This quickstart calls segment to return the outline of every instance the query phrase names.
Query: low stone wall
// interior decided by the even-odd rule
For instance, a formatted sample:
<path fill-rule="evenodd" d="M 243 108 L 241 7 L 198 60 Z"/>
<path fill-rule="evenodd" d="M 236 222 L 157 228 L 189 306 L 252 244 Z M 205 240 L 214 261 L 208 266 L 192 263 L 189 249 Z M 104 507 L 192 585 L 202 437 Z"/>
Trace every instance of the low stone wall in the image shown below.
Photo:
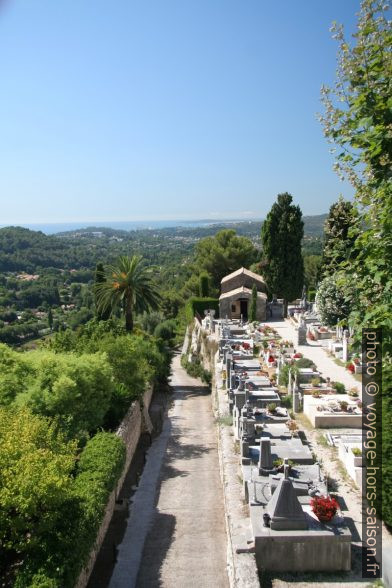
<path fill-rule="evenodd" d="M 133 402 L 126 415 L 117 430 L 116 435 L 120 437 L 124 442 L 126 447 L 126 459 L 122 473 L 114 489 L 109 497 L 102 523 L 97 534 L 96 542 L 91 552 L 88 563 L 83 569 L 74 588 L 85 588 L 87 585 L 101 547 L 114 512 L 115 504 L 118 497 L 128 470 L 135 452 L 141 433 L 144 429 L 150 431 L 151 423 L 148 412 L 153 392 L 153 387 L 151 386 L 144 392 L 142 403 L 138 401 Z"/>

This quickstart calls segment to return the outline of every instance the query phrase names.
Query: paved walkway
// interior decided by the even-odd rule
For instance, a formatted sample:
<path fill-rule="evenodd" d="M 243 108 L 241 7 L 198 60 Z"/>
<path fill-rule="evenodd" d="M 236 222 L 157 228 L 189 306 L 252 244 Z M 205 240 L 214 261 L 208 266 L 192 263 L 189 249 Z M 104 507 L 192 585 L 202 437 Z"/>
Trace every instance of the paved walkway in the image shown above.
<path fill-rule="evenodd" d="M 332 381 L 338 381 L 343 383 L 348 391 L 351 387 L 356 387 L 361 393 L 361 383 L 354 378 L 345 368 L 336 364 L 331 357 L 329 357 L 320 343 L 316 342 L 310 342 L 305 345 L 299 345 L 295 344 L 295 349 L 314 362 L 323 377 L 330 377 Z M 280 336 L 286 340 L 297 341 L 297 332 L 292 324 L 288 319 L 284 321 L 272 321 L 268 323 L 271 327 L 275 328 Z"/>
<path fill-rule="evenodd" d="M 132 508 L 123 542 L 120 546 L 118 560 L 110 584 L 110 588 L 174 588 L 229 588 L 226 561 L 227 541 L 225 527 L 223 496 L 219 472 L 216 425 L 213 418 L 210 395 L 199 380 L 189 377 L 180 365 L 180 356 L 176 355 L 173 361 L 171 384 L 174 392 L 173 401 L 162 433 L 154 442 L 150 450 L 144 472 Z"/>

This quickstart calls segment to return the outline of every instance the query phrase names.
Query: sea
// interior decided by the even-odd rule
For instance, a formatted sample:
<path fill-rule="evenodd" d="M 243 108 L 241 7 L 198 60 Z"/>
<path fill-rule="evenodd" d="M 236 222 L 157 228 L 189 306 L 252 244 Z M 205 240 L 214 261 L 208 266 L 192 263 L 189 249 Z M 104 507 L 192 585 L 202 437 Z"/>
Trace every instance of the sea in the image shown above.
<path fill-rule="evenodd" d="M 230 220 L 222 220 L 218 219 L 212 220 L 201 219 L 201 220 L 183 220 L 131 221 L 107 221 L 60 223 L 36 223 L 26 224 L 22 223 L 14 226 L 19 226 L 36 231 L 40 231 L 48 235 L 64 232 L 75 231 L 91 227 L 98 228 L 111 228 L 117 230 L 133 231 L 134 230 L 159 229 L 177 227 L 197 227 L 208 226 L 216 224 L 228 224 L 237 222 L 241 222 L 234 219 Z"/>

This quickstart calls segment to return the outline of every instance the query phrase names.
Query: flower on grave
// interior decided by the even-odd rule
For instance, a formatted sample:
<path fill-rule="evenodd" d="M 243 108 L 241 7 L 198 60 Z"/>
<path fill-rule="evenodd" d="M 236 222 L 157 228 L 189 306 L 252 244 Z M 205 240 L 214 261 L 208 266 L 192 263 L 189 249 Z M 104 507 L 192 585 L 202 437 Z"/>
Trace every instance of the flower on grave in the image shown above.
<path fill-rule="evenodd" d="M 268 359 L 268 363 L 269 362 L 271 363 L 275 361 L 274 357 L 270 355 Z"/>
<path fill-rule="evenodd" d="M 351 373 L 355 373 L 355 366 L 354 364 L 350 362 L 347 366 L 347 370 Z"/>
<path fill-rule="evenodd" d="M 244 342 L 243 341 L 242 346 L 244 350 L 249 350 L 250 348 L 250 344 L 246 342 Z"/>
<path fill-rule="evenodd" d="M 317 497 L 317 496 L 311 499 L 310 504 L 313 512 L 316 516 L 321 522 L 328 522 L 332 520 L 336 513 L 339 507 L 339 505 L 335 498 L 332 498 L 328 496 L 323 496 Z"/>
<path fill-rule="evenodd" d="M 294 354 L 293 357 L 295 359 L 299 359 L 303 357 L 302 355 L 303 354 L 298 352 Z"/>

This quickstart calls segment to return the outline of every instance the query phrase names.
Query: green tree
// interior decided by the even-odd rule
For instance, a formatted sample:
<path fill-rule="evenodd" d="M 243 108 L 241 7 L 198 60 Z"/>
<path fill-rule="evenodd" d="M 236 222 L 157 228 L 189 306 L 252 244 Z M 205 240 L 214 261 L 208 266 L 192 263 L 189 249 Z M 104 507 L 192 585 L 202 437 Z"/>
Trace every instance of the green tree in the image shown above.
<path fill-rule="evenodd" d="M 347 325 L 347 321 L 350 311 L 350 302 L 346 297 L 346 291 L 339 283 L 338 274 L 333 276 L 328 276 L 322 280 L 318 288 L 316 296 L 316 303 L 319 314 L 323 324 L 333 327 L 337 325 L 340 322 Z"/>
<path fill-rule="evenodd" d="M 318 283 L 320 277 L 320 273 L 322 257 L 319 255 L 304 255 L 304 270 L 305 284 L 309 290 L 314 290 Z"/>
<path fill-rule="evenodd" d="M 199 293 L 200 297 L 208 297 L 209 295 L 209 275 L 206 273 L 201 273 L 199 277 Z"/>
<path fill-rule="evenodd" d="M 213 237 L 207 237 L 199 241 L 196 246 L 196 259 L 195 263 L 198 268 L 208 273 L 211 278 L 211 284 L 216 290 L 220 290 L 220 283 L 222 278 L 226 275 L 242 267 L 249 267 L 257 258 L 257 251 L 250 240 L 245 237 L 238 236 L 234 230 L 230 229 L 224 229 L 215 234 Z"/>
<path fill-rule="evenodd" d="M 77 355 L 73 353 L 55 353 L 48 351 L 33 351 L 25 355 L 25 361 L 32 376 L 25 383 L 25 390 L 17 396 L 15 402 L 19 405 L 27 405 L 34 413 L 55 418 L 69 437 L 81 437 L 102 425 L 106 413 L 109 408 L 113 391 L 113 372 L 104 353 L 88 354 Z"/>
<path fill-rule="evenodd" d="M 292 204 L 292 196 L 288 193 L 278 194 L 277 200 L 273 205 L 262 226 L 261 235 L 263 250 L 263 273 L 270 293 L 284 298 L 287 302 L 293 300 L 301 295 L 304 279 L 304 268 L 301 247 L 303 235 L 303 222 L 300 207 Z"/>
<path fill-rule="evenodd" d="M 359 215 L 351 233 L 356 236 L 354 247 L 355 258 L 341 263 L 340 271 L 340 287 L 354 292 L 349 321 L 354 328 L 359 344 L 362 327 L 383 328 L 383 367 L 382 420 L 383 424 L 382 463 L 383 486 L 382 493 L 384 519 L 392 526 L 392 468 L 390 464 L 390 456 L 392 449 L 392 281 L 391 277 L 392 257 L 392 129 L 392 34 L 391 21 L 386 17 L 390 2 L 378 0 L 362 0 L 357 29 L 351 44 L 346 40 L 342 26 L 334 24 L 333 33 L 339 45 L 337 78 L 333 88 L 323 88 L 322 93 L 325 110 L 320 118 L 324 126 L 324 132 L 336 153 L 335 167 L 340 176 L 349 180 L 355 188 L 355 204 Z"/>
<path fill-rule="evenodd" d="M 257 289 L 256 284 L 253 284 L 252 288 L 252 292 L 250 305 L 249 312 L 249 321 L 251 322 L 256 321 L 257 307 Z"/>
<path fill-rule="evenodd" d="M 0 544 L 5 551 L 20 555 L 30 551 L 39 544 L 41 533 L 46 532 L 57 523 L 57 509 L 68 495 L 72 481 L 71 474 L 74 467 L 76 454 L 76 442 L 68 442 L 56 431 L 56 427 L 46 419 L 33 414 L 25 408 L 21 409 L 0 407 L 0 443 L 2 448 L 0 455 L 1 482 L 0 487 Z"/>
<path fill-rule="evenodd" d="M 339 200 L 330 207 L 329 214 L 325 222 L 324 231 L 324 244 L 322 260 L 322 272 L 324 276 L 330 275 L 336 272 L 341 263 L 347 260 L 355 255 L 354 249 L 354 245 L 356 237 L 353 230 L 354 227 L 356 214 L 354 205 L 349 201 L 345 201 L 341 196 Z"/>
<path fill-rule="evenodd" d="M 134 319 L 134 312 L 141 313 L 145 311 L 157 309 L 159 306 L 160 296 L 153 282 L 150 269 L 143 264 L 143 258 L 140 256 L 129 257 L 123 256 L 118 259 L 117 264 L 108 266 L 105 273 L 105 282 L 95 283 L 95 290 L 98 310 L 101 312 L 110 311 L 112 314 L 116 309 L 120 308 L 125 316 L 125 327 L 128 332 L 133 331 Z"/>

